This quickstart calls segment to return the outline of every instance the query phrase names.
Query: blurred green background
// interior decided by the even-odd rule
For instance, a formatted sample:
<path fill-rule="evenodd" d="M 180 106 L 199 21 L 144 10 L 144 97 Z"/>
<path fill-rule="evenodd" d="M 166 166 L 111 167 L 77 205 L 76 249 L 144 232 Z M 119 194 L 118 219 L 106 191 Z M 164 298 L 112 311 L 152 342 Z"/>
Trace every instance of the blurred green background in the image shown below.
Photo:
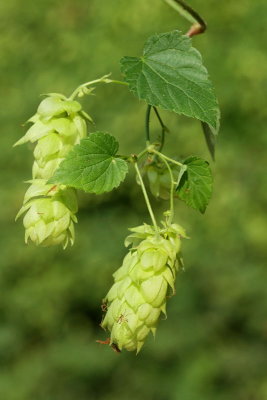
<path fill-rule="evenodd" d="M 22 125 L 35 111 L 40 100 L 39 93 L 58 92 L 69 94 L 79 84 L 112 71 L 114 79 L 120 79 L 119 60 L 124 55 L 139 55 L 148 35 L 178 28 L 184 31 L 190 26 L 161 0 L 104 1 L 94 0 L 9 0 L 0 2 L 0 65 L 2 82 L 1 131 L 1 158 L 0 339 L 0 400 L 111 400 L 115 399 L 190 400 L 267 400 L 267 240 L 266 122 L 267 118 L 266 96 L 267 86 L 266 19 L 267 7 L 266 0 L 236 2 L 191 0 L 191 4 L 207 19 L 209 27 L 207 34 L 194 38 L 194 44 L 202 53 L 219 97 L 222 111 L 222 126 L 218 143 L 216 164 L 212 165 L 215 176 L 215 188 L 212 201 L 204 217 L 181 204 L 177 204 L 177 221 L 186 228 L 191 240 L 184 242 L 183 250 L 186 270 L 177 277 L 177 295 L 169 300 L 168 319 L 160 323 L 156 339 L 149 338 L 140 355 L 124 352 L 118 356 L 108 346 L 98 345 L 94 340 L 107 338 L 99 326 L 101 318 L 101 301 L 112 282 L 112 273 L 118 268 L 125 253 L 123 242 L 128 228 L 149 220 L 139 188 L 131 174 L 122 187 L 105 196 L 80 195 L 79 223 L 76 227 L 77 238 L 74 247 L 64 251 L 58 247 L 45 249 L 24 245 L 22 221 L 15 223 L 14 218 L 21 204 L 26 187 L 23 182 L 31 177 L 32 147 L 26 145 L 13 150 L 12 145 L 26 130 Z M 96 96 L 83 99 L 84 108 L 95 118 L 97 129 L 110 132 L 120 140 L 122 153 L 137 152 L 143 148 L 145 105 L 134 98 L 125 87 L 104 85 L 97 87 Z M 162 111 L 165 121 L 171 130 L 166 148 L 170 155 L 184 156 L 197 154 L 210 160 L 198 122 Z M 166 205 L 154 200 L 153 206 L 161 213 Z M 155 121 L 152 126 L 156 135 L 159 129 Z"/>

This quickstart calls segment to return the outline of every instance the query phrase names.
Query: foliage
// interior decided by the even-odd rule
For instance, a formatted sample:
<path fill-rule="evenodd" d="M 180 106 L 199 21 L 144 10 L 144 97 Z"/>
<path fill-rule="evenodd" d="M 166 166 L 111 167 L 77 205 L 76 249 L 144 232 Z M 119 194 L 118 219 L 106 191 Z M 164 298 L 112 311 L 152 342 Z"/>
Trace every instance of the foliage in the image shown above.
<path fill-rule="evenodd" d="M 208 78 L 207 71 L 203 65 L 200 53 L 192 47 L 190 38 L 178 31 L 174 31 L 150 37 L 146 43 L 142 57 L 124 57 L 121 62 L 122 66 L 122 72 L 125 73 L 126 79 L 135 95 L 141 99 L 145 99 L 150 105 L 163 107 L 163 109 L 199 119 L 209 124 L 216 130 L 218 122 L 219 109 L 212 85 Z"/>
<path fill-rule="evenodd" d="M 176 189 L 178 193 L 180 199 L 185 201 L 187 205 L 199 210 L 203 213 L 205 212 L 208 203 L 211 197 L 212 191 L 212 185 L 213 181 L 212 177 L 211 170 L 207 162 L 199 157 L 191 156 L 183 162 L 184 169 L 181 169 L 181 172 L 179 176 L 179 181 Z"/>
<path fill-rule="evenodd" d="M 100 132 L 93 132 L 87 139 L 83 139 L 80 144 L 76 146 L 67 156 L 51 179 L 51 183 L 59 183 L 71 186 L 85 191 L 90 193 L 100 194 L 111 190 L 119 185 L 123 181 L 128 170 L 128 166 L 126 162 L 120 158 L 115 156 L 119 147 L 118 143 L 114 137 L 106 133 Z"/>

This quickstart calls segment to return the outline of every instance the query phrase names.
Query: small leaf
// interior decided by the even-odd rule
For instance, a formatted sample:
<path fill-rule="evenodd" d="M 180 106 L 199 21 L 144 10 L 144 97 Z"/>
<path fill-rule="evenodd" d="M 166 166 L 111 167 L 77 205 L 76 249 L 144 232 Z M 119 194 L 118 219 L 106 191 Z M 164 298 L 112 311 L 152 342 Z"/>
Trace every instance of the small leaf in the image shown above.
<path fill-rule="evenodd" d="M 174 111 L 174 112 L 198 119 L 209 124 L 216 130 L 218 129 L 219 110 L 213 87 L 209 79 L 207 71 L 203 65 L 201 55 L 191 44 L 191 39 L 177 31 L 155 35 L 148 39 L 145 45 L 144 52 L 142 57 L 125 57 L 121 60 L 122 70 L 130 89 L 139 99 L 143 99 L 149 104 L 153 106 L 159 106 L 166 110 Z"/>
<path fill-rule="evenodd" d="M 176 189 L 178 193 L 180 199 L 184 201 L 189 206 L 200 211 L 202 213 L 204 213 L 211 197 L 212 191 L 212 184 L 213 182 L 211 170 L 207 161 L 195 156 L 191 156 L 185 160 L 183 164 L 187 167 L 183 173 L 181 177 L 180 181 Z"/>
<path fill-rule="evenodd" d="M 126 162 L 116 155 L 118 148 L 118 143 L 114 137 L 106 133 L 96 132 L 91 134 L 77 145 L 73 149 L 62 162 L 49 183 L 63 184 L 92 193 L 98 194 L 110 191 L 118 186 L 124 179 L 128 171 L 128 166 Z"/>

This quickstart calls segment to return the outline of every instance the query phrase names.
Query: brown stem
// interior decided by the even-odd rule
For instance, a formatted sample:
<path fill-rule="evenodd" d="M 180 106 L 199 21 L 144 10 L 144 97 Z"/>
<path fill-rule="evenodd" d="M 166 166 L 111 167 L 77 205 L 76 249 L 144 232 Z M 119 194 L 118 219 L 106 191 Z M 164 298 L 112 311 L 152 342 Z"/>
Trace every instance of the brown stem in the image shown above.
<path fill-rule="evenodd" d="M 197 35 L 200 34 L 204 33 L 206 29 L 206 27 L 204 27 L 198 24 L 194 24 L 189 30 L 186 34 L 188 37 L 192 37 Z"/>
<path fill-rule="evenodd" d="M 202 17 L 183 0 L 165 0 L 169 5 L 175 9 L 187 19 L 192 22 L 195 21 L 189 30 L 186 35 L 189 37 L 192 37 L 205 32 L 207 28 L 206 22 L 202 19 Z M 187 15 L 191 16 L 188 19 Z M 176 8 L 175 6 L 175 2 L 177 6 Z M 177 9 L 178 6 L 178 11 Z"/>

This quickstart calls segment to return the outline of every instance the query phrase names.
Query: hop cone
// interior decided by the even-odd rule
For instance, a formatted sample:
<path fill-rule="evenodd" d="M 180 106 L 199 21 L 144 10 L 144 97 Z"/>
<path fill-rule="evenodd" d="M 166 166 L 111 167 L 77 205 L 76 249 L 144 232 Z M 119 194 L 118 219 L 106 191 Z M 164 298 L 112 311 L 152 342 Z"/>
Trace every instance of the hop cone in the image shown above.
<path fill-rule="evenodd" d="M 62 244 L 64 248 L 70 243 L 73 244 L 74 240 L 74 222 L 78 222 L 75 215 L 77 211 L 77 203 L 76 194 L 73 189 L 62 186 L 47 185 L 44 180 L 35 179 L 25 194 L 24 203 L 17 217 L 18 218 L 21 214 L 26 213 L 23 219 L 25 230 L 25 242 L 27 243 L 29 239 L 37 245 L 46 246 L 50 246 Z"/>
<path fill-rule="evenodd" d="M 150 331 L 155 335 L 156 329 L 161 313 L 166 314 L 166 301 L 169 288 L 174 292 L 174 287 L 177 270 L 182 261 L 179 256 L 181 241 L 181 237 L 185 237 L 185 231 L 179 226 L 174 224 L 161 230 L 160 233 L 156 233 L 153 227 L 146 225 L 132 229 L 133 234 L 126 239 L 126 245 L 132 244 L 132 247 L 124 259 L 122 266 L 113 274 L 115 282 L 104 300 L 107 307 L 107 312 L 101 326 L 111 332 L 110 343 L 116 345 L 120 350 L 124 348 L 129 351 L 135 351 L 139 352 L 143 345 L 146 338 Z"/>
<path fill-rule="evenodd" d="M 170 191 L 171 185 L 169 172 L 165 165 L 157 164 L 147 165 L 146 169 L 150 190 L 153 195 L 162 199 L 166 200 L 170 198 Z M 178 177 L 179 169 L 175 166 L 171 166 L 174 176 Z"/>
<path fill-rule="evenodd" d="M 32 184 L 26 193 L 23 205 L 17 216 L 18 217 L 27 211 L 23 221 L 25 229 L 25 239 L 27 243 L 29 239 L 37 245 L 49 246 L 62 243 L 65 248 L 69 242 L 73 245 L 74 237 L 74 225 L 73 223 L 77 221 L 75 215 L 77 208 L 76 194 L 72 189 L 60 186 L 47 185 L 47 181 L 51 178 L 61 162 L 76 143 L 77 145 L 87 134 L 87 127 L 83 112 L 80 103 L 66 99 L 63 95 L 57 94 L 51 94 L 41 102 L 36 113 L 29 121 L 32 125 L 25 134 L 15 145 L 20 145 L 29 142 L 33 143 L 37 142 L 34 151 L 34 161 L 32 171 L 33 179 L 29 182 Z"/>

